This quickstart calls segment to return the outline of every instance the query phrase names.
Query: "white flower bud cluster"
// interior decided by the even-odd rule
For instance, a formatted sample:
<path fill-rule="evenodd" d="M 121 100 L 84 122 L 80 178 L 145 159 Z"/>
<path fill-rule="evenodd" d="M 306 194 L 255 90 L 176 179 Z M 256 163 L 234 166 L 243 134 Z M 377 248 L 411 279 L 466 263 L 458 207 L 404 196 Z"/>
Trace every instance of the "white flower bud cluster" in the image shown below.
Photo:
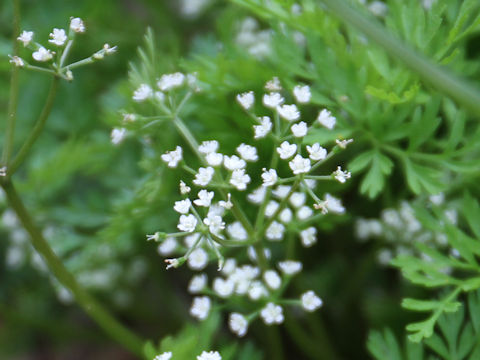
<path fill-rule="evenodd" d="M 431 207 L 437 209 L 438 213 L 443 215 L 444 219 L 444 223 L 456 225 L 457 221 L 458 212 L 449 202 L 445 202 L 445 197 L 443 193 L 429 196 L 429 201 L 426 205 L 424 200 L 418 199 L 412 204 L 405 201 L 400 204 L 398 208 L 388 208 L 383 210 L 379 219 L 372 219 L 358 218 L 355 224 L 355 230 L 356 236 L 359 241 L 364 242 L 370 239 L 380 239 L 384 240 L 382 248 L 378 251 L 377 260 L 381 265 L 389 265 L 390 261 L 397 256 L 405 254 L 413 254 L 422 255 L 416 248 L 413 241 L 424 243 L 433 248 L 447 250 L 454 256 L 459 253 L 453 248 L 446 249 L 448 245 L 447 235 L 444 228 L 440 227 L 434 230 L 423 227 L 415 212 L 415 206 L 420 206 L 423 208 L 427 208 Z"/>

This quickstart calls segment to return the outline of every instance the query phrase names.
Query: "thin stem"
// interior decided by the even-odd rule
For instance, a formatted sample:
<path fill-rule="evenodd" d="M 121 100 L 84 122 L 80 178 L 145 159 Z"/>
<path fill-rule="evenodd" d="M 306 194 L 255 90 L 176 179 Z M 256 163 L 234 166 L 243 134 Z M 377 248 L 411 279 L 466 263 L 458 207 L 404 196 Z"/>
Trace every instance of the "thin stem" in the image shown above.
<path fill-rule="evenodd" d="M 17 193 L 11 181 L 8 179 L 1 183 L 10 204 L 27 232 L 29 233 L 32 245 L 43 258 L 49 269 L 59 282 L 71 292 L 79 304 L 90 317 L 113 339 L 136 355 L 140 357 L 142 356 L 143 341 L 135 334 L 129 330 L 120 323 L 101 305 L 87 292 L 81 287 L 73 276 L 65 267 L 44 238 L 41 231 L 34 223 L 31 217 Z"/>
<path fill-rule="evenodd" d="M 46 102 L 42 111 L 34 127 L 30 133 L 29 136 L 19 151 L 12 163 L 9 169 L 9 176 L 13 175 L 17 169 L 25 159 L 28 153 L 35 142 L 41 133 L 44 127 L 53 106 L 54 101 L 58 87 L 59 79 L 58 77 L 54 77 L 47 98 Z"/>
<path fill-rule="evenodd" d="M 3 165 L 8 167 L 13 147 L 14 136 L 16 117 L 16 112 L 18 104 L 19 82 L 18 78 L 19 70 L 18 66 L 13 66 L 10 81 L 10 90 L 6 123 L 7 121 L 2 158 L 1 160 Z M 19 51 L 19 43 L 16 39 L 20 31 L 20 7 L 19 0 L 13 0 L 13 11 L 14 13 L 12 35 L 13 49 L 13 56 L 17 56 Z"/>
<path fill-rule="evenodd" d="M 59 62 L 59 68 L 62 68 L 73 44 L 73 39 L 69 40 L 68 39 L 67 45 L 66 45 Z"/>
<path fill-rule="evenodd" d="M 336 15 L 341 21 L 353 26 L 362 32 L 379 45 L 395 60 L 399 60 L 403 63 L 425 81 L 429 83 L 439 91 L 452 98 L 467 108 L 473 113 L 478 115 L 480 112 L 480 91 L 467 82 L 432 62 L 428 58 L 414 50 L 395 37 L 374 19 L 366 16 L 352 7 L 344 0 L 322 0 L 332 13 Z"/>

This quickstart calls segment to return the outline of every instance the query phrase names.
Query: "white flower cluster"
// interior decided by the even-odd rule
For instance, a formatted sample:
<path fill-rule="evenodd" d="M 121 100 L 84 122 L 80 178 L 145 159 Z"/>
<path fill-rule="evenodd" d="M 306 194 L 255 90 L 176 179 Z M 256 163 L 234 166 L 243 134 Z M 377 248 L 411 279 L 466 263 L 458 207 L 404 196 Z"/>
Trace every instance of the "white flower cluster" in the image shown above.
<path fill-rule="evenodd" d="M 377 255 L 378 262 L 383 265 L 388 265 L 393 258 L 399 255 L 417 253 L 413 242 L 418 242 L 425 243 L 432 247 L 444 249 L 448 245 L 447 236 L 442 227 L 435 230 L 425 229 L 417 218 L 413 207 L 408 202 L 404 201 L 400 205 L 398 209 L 388 208 L 382 211 L 380 219 L 367 219 L 361 218 L 356 221 L 355 230 L 357 238 L 361 241 L 366 241 L 371 238 L 382 239 L 387 241 L 379 251 Z M 440 193 L 429 197 L 430 202 L 429 206 L 441 209 L 445 218 L 447 223 L 453 224 L 457 224 L 457 212 L 455 208 L 451 208 L 445 201 L 444 194 Z M 459 253 L 453 247 L 449 252 L 454 256 Z"/>
<path fill-rule="evenodd" d="M 240 46 L 246 49 L 249 54 L 257 58 L 261 59 L 267 56 L 271 53 L 271 45 L 272 31 L 268 29 L 264 30 L 259 29 L 259 24 L 254 18 L 248 17 L 241 22 L 236 38 L 236 43 Z"/>
<path fill-rule="evenodd" d="M 68 31 L 62 28 L 54 28 L 50 34 L 48 42 L 54 46 L 53 50 L 34 41 L 35 32 L 24 30 L 16 39 L 22 43 L 24 47 L 32 50 L 32 58 L 37 62 L 50 64 L 48 69 L 41 70 L 37 67 L 32 66 L 24 59 L 18 56 L 10 56 L 12 64 L 18 67 L 24 67 L 36 71 L 46 71 L 69 81 L 73 80 L 73 75 L 71 69 L 87 64 L 96 60 L 103 59 L 105 55 L 113 54 L 116 50 L 116 47 L 111 47 L 107 44 L 104 44 L 103 48 L 95 53 L 90 57 L 65 66 L 64 63 L 71 49 L 75 35 L 79 33 L 84 33 L 86 29 L 83 19 L 71 17 Z M 50 63 L 55 60 L 55 64 Z"/>
<path fill-rule="evenodd" d="M 203 351 L 203 352 L 195 358 L 198 360 L 222 360 L 222 357 L 218 351 Z M 173 352 L 165 352 L 163 353 L 158 355 L 153 358 L 153 360 L 174 360 L 172 353 Z"/>
<path fill-rule="evenodd" d="M 314 120 L 310 121 L 303 116 L 299 107 L 312 101 L 312 91 L 308 85 L 301 84 L 294 87 L 290 98 L 296 102 L 288 105 L 279 80 L 275 77 L 265 85 L 267 91 L 262 97 L 262 104 L 269 113 L 259 116 L 254 112 L 256 96 L 252 90 L 236 96 L 236 100 L 253 120 L 253 139 L 247 139 L 236 147 L 234 154 L 222 152 L 222 144 L 213 139 L 198 143 L 192 134 L 185 137 L 200 164 L 192 168 L 184 156 L 185 150 L 179 145 L 160 156 L 167 167 L 186 171 L 188 175 L 180 181 L 180 198 L 174 203 L 173 210 L 178 213 L 178 232 L 147 235 L 147 240 L 158 241 L 158 252 L 166 257 L 167 269 L 179 267 L 186 263 L 193 271 L 205 271 L 210 260 L 217 259 L 219 274 L 210 281 L 206 272 L 195 274 L 187 287 L 194 296 L 190 310 L 191 315 L 201 321 L 207 319 L 216 302 L 224 302 L 233 297 L 241 303 L 251 303 L 249 313 L 240 305 L 229 316 L 228 324 L 232 332 L 240 337 L 245 336 L 249 325 L 255 318 L 261 318 L 266 325 L 281 324 L 284 320 L 284 304 L 296 305 L 309 312 L 322 307 L 322 301 L 311 289 L 295 299 L 282 299 L 292 277 L 302 271 L 302 263 L 285 256 L 284 260 L 272 259 L 271 247 L 276 247 L 287 238 L 297 239 L 302 246 L 311 248 L 317 241 L 317 229 L 312 224 L 326 214 L 342 214 L 346 211 L 340 200 L 326 192 L 320 197 L 315 194 L 320 181 L 336 181 L 343 185 L 352 175 L 340 166 L 326 175 L 315 175 L 314 172 L 336 153 L 347 147 L 353 139 L 338 139 L 329 151 L 318 142 L 304 143 L 306 136 L 314 133 L 315 128 L 334 129 L 337 120 L 328 109 L 322 109 Z M 133 94 L 133 100 L 140 102 L 148 99 L 161 108 L 170 101 L 165 100 L 184 84 L 186 77 L 180 73 L 163 75 L 157 82 L 157 90 L 146 84 L 141 84 Z M 262 159 L 260 149 L 254 142 L 269 136 L 274 143 L 269 160 Z M 252 263 L 236 264 L 246 254 Z M 244 211 L 245 202 L 254 204 L 255 208 Z M 255 172 L 259 167 L 262 171 L 259 177 Z M 276 269 L 269 265 L 275 260 Z M 251 218 L 255 214 L 255 223 Z"/>

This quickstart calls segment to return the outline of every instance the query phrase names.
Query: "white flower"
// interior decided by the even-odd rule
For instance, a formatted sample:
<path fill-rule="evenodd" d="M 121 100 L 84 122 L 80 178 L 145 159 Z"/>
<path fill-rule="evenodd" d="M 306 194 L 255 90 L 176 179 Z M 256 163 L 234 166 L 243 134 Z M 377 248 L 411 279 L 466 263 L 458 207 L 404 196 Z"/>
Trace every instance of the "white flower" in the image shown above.
<path fill-rule="evenodd" d="M 307 145 L 306 148 L 309 154 L 310 159 L 316 161 L 323 160 L 326 158 L 327 154 L 327 150 L 321 146 L 320 145 L 319 143 L 315 143 L 311 146 Z"/>
<path fill-rule="evenodd" d="M 348 144 L 352 143 L 355 140 L 351 139 L 341 140 L 338 139 L 337 138 L 336 143 L 340 148 L 344 149 L 346 148 Z"/>
<path fill-rule="evenodd" d="M 229 258 L 225 260 L 224 265 L 221 271 L 223 274 L 228 275 L 232 274 L 235 271 L 236 267 L 236 260 L 233 258 Z"/>
<path fill-rule="evenodd" d="M 197 360 L 221 360 L 222 358 L 220 354 L 216 351 L 211 351 L 209 352 L 203 351 L 201 355 L 197 356 Z"/>
<path fill-rule="evenodd" d="M 33 40 L 34 32 L 32 31 L 23 31 L 17 38 L 17 40 L 22 42 L 24 46 L 24 47 L 28 46 L 31 41 Z"/>
<path fill-rule="evenodd" d="M 211 166 L 218 166 L 222 164 L 223 160 L 223 155 L 219 153 L 213 152 L 206 154 L 206 159 L 207 163 Z"/>
<path fill-rule="evenodd" d="M 274 200 L 270 200 L 266 206 L 265 209 L 265 216 L 270 217 L 272 217 L 278 208 L 279 207 L 279 203 Z"/>
<path fill-rule="evenodd" d="M 208 255 L 206 251 L 202 248 L 196 248 L 196 249 L 192 251 L 188 257 L 188 266 L 193 270 L 201 270 L 205 268 L 208 262 Z"/>
<path fill-rule="evenodd" d="M 190 198 L 189 200 L 188 198 L 183 200 L 177 201 L 175 202 L 174 209 L 177 212 L 181 214 L 187 214 L 189 211 L 191 204 Z"/>
<path fill-rule="evenodd" d="M 152 97 L 153 95 L 153 91 L 151 87 L 149 85 L 145 84 L 141 84 L 134 92 L 132 99 L 137 102 L 141 102 Z"/>
<path fill-rule="evenodd" d="M 266 306 L 266 307 L 262 309 L 260 314 L 265 324 L 269 325 L 276 324 L 280 324 L 284 321 L 283 310 L 281 306 L 275 304 L 270 302 Z"/>
<path fill-rule="evenodd" d="M 247 198 L 250 202 L 257 204 L 260 204 L 264 200 L 266 193 L 266 188 L 262 186 L 261 186 L 248 195 Z"/>
<path fill-rule="evenodd" d="M 242 143 L 238 146 L 236 150 L 245 161 L 256 161 L 258 160 L 257 149 L 253 146 Z"/>
<path fill-rule="evenodd" d="M 162 75 L 160 79 L 157 83 L 157 85 L 161 91 L 167 91 L 180 86 L 183 84 L 185 78 L 184 74 L 178 72 L 176 73 L 170 74 L 166 74 Z"/>
<path fill-rule="evenodd" d="M 351 177 L 351 173 L 347 171 L 342 171 L 341 167 L 339 166 L 338 166 L 336 171 L 333 172 L 335 179 L 341 183 L 345 183 L 347 179 L 348 179 Z"/>
<path fill-rule="evenodd" d="M 0 176 L 5 177 L 7 174 L 7 168 L 8 167 L 4 166 L 0 168 Z"/>
<path fill-rule="evenodd" d="M 231 155 L 233 156 L 224 156 L 224 165 L 228 170 L 232 171 L 245 168 L 246 164 L 245 160 L 242 159 L 235 155 Z"/>
<path fill-rule="evenodd" d="M 295 144 L 291 144 L 287 141 L 285 141 L 281 143 L 280 147 L 277 147 L 277 151 L 280 156 L 280 158 L 285 160 L 286 159 L 290 158 L 297 150 L 297 145 Z"/>
<path fill-rule="evenodd" d="M 198 195 L 198 199 L 194 200 L 195 205 L 205 207 L 209 207 L 214 196 L 214 192 L 208 192 L 207 190 L 203 189 L 199 191 Z"/>
<path fill-rule="evenodd" d="M 277 110 L 280 116 L 284 119 L 288 121 L 295 121 L 299 119 L 300 117 L 300 113 L 297 108 L 295 104 L 291 104 L 293 105 L 284 105 L 277 107 Z"/>
<path fill-rule="evenodd" d="M 168 236 L 162 243 L 158 245 L 157 250 L 160 255 L 162 255 L 167 256 L 172 254 L 178 245 L 176 239 Z"/>
<path fill-rule="evenodd" d="M 267 229 L 266 232 L 266 238 L 269 240 L 273 241 L 277 241 L 282 240 L 285 229 L 284 225 L 276 221 L 273 221 Z"/>
<path fill-rule="evenodd" d="M 201 234 L 199 233 L 192 233 L 184 238 L 185 247 L 190 248 L 197 244 L 199 245 L 202 243 L 203 239 L 198 240 L 201 236 Z"/>
<path fill-rule="evenodd" d="M 185 182 L 181 180 L 179 184 L 180 192 L 183 195 L 188 194 L 191 190 L 191 188 L 185 184 Z"/>
<path fill-rule="evenodd" d="M 306 85 L 304 86 L 303 86 L 298 85 L 294 87 L 293 92 L 294 95 L 298 103 L 307 103 L 310 101 L 311 97 L 310 87 Z"/>
<path fill-rule="evenodd" d="M 167 264 L 166 268 L 167 270 L 171 268 L 176 268 L 180 266 L 180 261 L 178 259 L 174 258 L 175 259 L 165 259 L 165 263 Z"/>
<path fill-rule="evenodd" d="M 291 209 L 287 207 L 280 212 L 279 217 L 280 221 L 281 221 L 284 223 L 288 223 L 292 220 L 293 214 Z"/>
<path fill-rule="evenodd" d="M 233 294 L 234 290 L 235 284 L 232 280 L 228 279 L 224 279 L 220 277 L 216 277 L 213 283 L 213 289 L 217 294 L 219 296 L 223 298 L 227 298 Z"/>
<path fill-rule="evenodd" d="M 269 91 L 278 91 L 282 90 L 282 88 L 279 80 L 278 77 L 273 77 L 272 79 L 268 81 L 265 85 L 265 89 Z"/>
<path fill-rule="evenodd" d="M 179 146 L 177 146 L 175 150 L 169 151 L 168 151 L 164 154 L 161 155 L 161 159 L 165 162 L 167 163 L 168 167 L 172 168 L 176 168 L 178 164 L 182 159 L 183 149 Z"/>
<path fill-rule="evenodd" d="M 309 227 L 308 229 L 302 230 L 300 234 L 302 243 L 304 247 L 309 247 L 316 243 L 317 241 L 317 237 L 316 239 L 317 232 L 316 228 L 312 227 Z"/>
<path fill-rule="evenodd" d="M 280 93 L 276 92 L 268 94 L 264 94 L 263 99 L 263 104 L 267 107 L 274 109 L 283 104 L 284 100 Z"/>
<path fill-rule="evenodd" d="M 332 113 L 326 109 L 323 109 L 319 114 L 317 118 L 317 121 L 322 125 L 327 128 L 331 130 L 335 127 L 336 122 L 336 118 L 330 114 Z"/>
<path fill-rule="evenodd" d="M 288 260 L 277 263 L 279 264 L 278 265 L 278 266 L 282 272 L 286 275 L 294 275 L 298 273 L 302 270 L 302 263 L 298 261 Z"/>
<path fill-rule="evenodd" d="M 41 62 L 45 62 L 51 60 L 53 56 L 51 51 L 44 48 L 45 47 L 40 47 L 37 51 L 33 52 L 32 56 L 34 60 Z"/>
<path fill-rule="evenodd" d="M 231 195 L 229 192 L 227 195 L 227 201 L 221 200 L 218 203 L 219 206 L 225 209 L 231 209 L 233 207 L 233 203 L 231 201 Z"/>
<path fill-rule="evenodd" d="M 18 67 L 22 67 L 25 66 L 25 63 L 23 59 L 17 56 L 13 56 L 9 55 L 10 59 L 9 62 Z"/>
<path fill-rule="evenodd" d="M 206 287 L 207 283 L 207 275 L 203 273 L 193 276 L 189 283 L 188 287 L 188 291 L 191 293 L 198 293 L 200 292 Z"/>
<path fill-rule="evenodd" d="M 65 43 L 67 39 L 66 33 L 64 29 L 60 29 L 54 28 L 52 33 L 49 34 L 50 38 L 49 42 L 54 44 L 58 46 L 63 46 Z"/>
<path fill-rule="evenodd" d="M 305 292 L 301 297 L 302 305 L 305 310 L 311 312 L 315 311 L 317 309 L 322 306 L 323 302 L 322 301 L 312 290 Z"/>
<path fill-rule="evenodd" d="M 111 132 L 111 140 L 112 144 L 117 145 L 122 142 L 126 135 L 127 131 L 125 128 L 113 128 Z"/>
<path fill-rule="evenodd" d="M 218 141 L 214 140 L 209 140 L 211 141 L 204 141 L 199 145 L 198 150 L 200 153 L 205 154 L 213 153 L 217 151 L 219 146 L 219 145 Z"/>
<path fill-rule="evenodd" d="M 200 320 L 204 320 L 207 318 L 210 311 L 211 305 L 211 301 L 209 297 L 204 296 L 202 297 L 195 297 L 193 300 L 192 305 L 190 310 L 190 314 Z"/>
<path fill-rule="evenodd" d="M 85 26 L 82 20 L 83 19 L 76 17 L 78 18 L 71 18 L 70 23 L 70 29 L 75 32 L 77 33 L 81 33 L 85 32 Z"/>
<path fill-rule="evenodd" d="M 268 292 L 264 285 L 263 285 L 261 281 L 252 281 L 250 285 L 248 291 L 248 295 L 250 299 L 255 301 L 263 297 L 268 296 Z"/>
<path fill-rule="evenodd" d="M 248 322 L 246 318 L 242 315 L 239 313 L 231 313 L 229 317 L 229 326 L 232 332 L 236 334 L 237 336 L 242 337 L 247 333 L 248 326 Z"/>
<path fill-rule="evenodd" d="M 153 360 L 170 360 L 172 356 L 172 352 L 165 352 L 161 354 L 154 357 Z"/>
<path fill-rule="evenodd" d="M 199 168 L 194 180 L 193 179 L 193 183 L 199 186 L 207 186 L 209 182 L 210 182 L 212 178 L 214 173 L 214 169 L 212 167 L 208 167 L 206 168 Z"/>
<path fill-rule="evenodd" d="M 291 186 L 285 185 L 278 185 L 276 189 L 272 191 L 272 194 L 278 198 L 280 199 L 284 199 L 287 196 L 291 189 Z"/>
<path fill-rule="evenodd" d="M 197 220 L 195 216 L 192 214 L 188 215 L 181 215 L 179 220 L 179 224 L 177 226 L 178 229 L 182 231 L 189 232 L 193 232 L 195 229 L 197 224 Z"/>
<path fill-rule="evenodd" d="M 374 1 L 368 5 L 368 10 L 374 15 L 378 17 L 385 17 L 388 11 L 388 8 L 386 4 L 380 1 Z"/>
<path fill-rule="evenodd" d="M 313 215 L 313 211 L 310 207 L 306 206 L 303 206 L 299 208 L 296 214 L 297 218 L 300 220 L 305 220 L 312 216 Z"/>
<path fill-rule="evenodd" d="M 247 174 L 245 174 L 245 169 L 239 169 L 233 171 L 230 181 L 230 185 L 231 184 L 234 186 L 239 190 L 245 190 L 247 185 L 251 180 L 250 176 Z"/>
<path fill-rule="evenodd" d="M 255 125 L 253 126 L 254 130 L 254 138 L 256 139 L 263 138 L 271 131 L 272 127 L 272 123 L 269 117 L 265 116 L 261 118 L 260 117 L 261 125 Z"/>
<path fill-rule="evenodd" d="M 333 213 L 342 214 L 346 211 L 342 204 L 340 199 L 338 199 L 332 196 L 328 193 L 326 193 L 325 196 L 326 208 Z"/>
<path fill-rule="evenodd" d="M 204 224 L 208 226 L 210 232 L 216 235 L 218 235 L 219 232 L 225 228 L 225 224 L 223 221 L 221 216 L 210 213 L 209 213 L 207 217 L 203 220 Z"/>
<path fill-rule="evenodd" d="M 239 240 L 245 240 L 249 237 L 245 229 L 242 224 L 238 221 L 237 221 L 233 223 L 229 225 L 228 224 L 227 231 L 232 238 Z"/>
<path fill-rule="evenodd" d="M 262 176 L 261 174 L 263 181 L 263 186 L 273 186 L 276 182 L 278 178 L 277 173 L 275 169 L 270 169 L 267 171 L 264 167 L 263 171 Z"/>
<path fill-rule="evenodd" d="M 295 175 L 303 173 L 307 173 L 309 172 L 311 168 L 311 164 L 310 159 L 306 158 L 303 158 L 301 155 L 297 154 L 294 159 L 289 162 L 289 166 Z"/>
<path fill-rule="evenodd" d="M 302 121 L 298 123 L 293 125 L 292 124 L 291 130 L 294 137 L 302 137 L 306 135 L 308 131 L 308 128 L 306 123 Z"/>
<path fill-rule="evenodd" d="M 240 94 L 238 94 L 236 98 L 240 105 L 246 110 L 250 109 L 253 106 L 254 102 L 254 95 L 253 91 L 249 91 L 251 92 L 247 92 Z"/>
<path fill-rule="evenodd" d="M 273 270 L 267 270 L 264 274 L 263 278 L 268 287 L 273 290 L 277 290 L 281 285 L 281 279 L 277 272 Z"/>
<path fill-rule="evenodd" d="M 305 204 L 306 198 L 306 194 L 302 192 L 295 192 L 293 193 L 292 193 L 289 199 L 289 201 L 293 207 L 298 208 Z"/>
<path fill-rule="evenodd" d="M 105 43 L 103 46 L 103 51 L 104 51 L 106 55 L 110 55 L 116 52 L 117 50 L 117 46 L 115 46 L 111 47 L 108 43 Z M 157 93 L 154 94 L 157 96 Z"/>
<path fill-rule="evenodd" d="M 304 180 L 304 184 L 302 184 L 302 186 L 305 185 L 309 188 L 311 189 L 315 189 L 316 185 L 317 185 L 317 181 L 313 179 L 306 179 Z"/>

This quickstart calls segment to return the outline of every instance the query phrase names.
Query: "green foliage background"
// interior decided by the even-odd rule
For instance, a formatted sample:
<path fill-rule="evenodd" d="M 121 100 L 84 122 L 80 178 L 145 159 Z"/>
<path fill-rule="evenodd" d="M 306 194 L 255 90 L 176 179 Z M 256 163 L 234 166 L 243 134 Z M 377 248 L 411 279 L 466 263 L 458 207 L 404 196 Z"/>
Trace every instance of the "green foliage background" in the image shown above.
<path fill-rule="evenodd" d="M 307 319 L 293 314 L 281 331 L 284 355 L 316 359 L 364 359 L 372 355 L 379 359 L 428 359 L 435 354 L 446 359 L 474 359 L 478 351 L 478 293 L 462 294 L 478 289 L 479 228 L 480 214 L 476 200 L 480 196 L 478 158 L 480 150 L 478 116 L 422 81 L 422 77 L 404 67 L 359 32 L 325 11 L 319 1 L 303 0 L 304 13 L 294 16 L 289 10 L 294 1 L 235 0 L 214 2 L 196 19 L 181 18 L 176 1 L 22 1 L 22 29 L 32 29 L 44 40 L 53 27 L 65 27 L 71 15 L 84 18 L 88 30 L 75 47 L 73 57 L 89 56 L 106 42 L 119 47 L 115 56 L 75 72 L 75 82 L 62 84 L 45 132 L 16 178 L 19 191 L 42 228 L 50 228 L 48 241 L 73 273 L 88 280 L 96 270 L 109 272 L 108 283 L 91 287 L 91 291 L 135 330 L 153 341 L 146 351 L 182 349 L 184 359 L 216 343 L 226 359 L 251 359 L 272 358 L 274 336 L 260 324 L 254 326 L 247 341 L 235 342 L 220 317 L 213 316 L 207 324 L 197 325 L 186 314 L 190 300 L 184 289 L 190 277 L 187 270 L 166 273 L 154 246 L 145 242 L 145 234 L 176 225 L 171 206 L 179 177 L 164 168 L 159 155 L 182 141 L 169 124 L 161 123 L 145 129 L 132 124 L 132 136 L 119 146 L 110 144 L 110 128 L 121 125 L 122 111 L 135 112 L 139 106 L 131 101 L 132 90 L 142 82 L 152 83 L 164 72 L 197 72 L 203 91 L 185 108 L 183 114 L 201 141 L 214 138 L 225 144 L 236 144 L 251 136 L 250 125 L 233 97 L 246 90 L 260 91 L 266 81 L 277 75 L 289 90 L 297 83 L 310 83 L 314 97 L 306 116 L 315 117 L 319 107 L 329 107 L 340 123 L 333 134 L 321 129 L 304 141 L 332 142 L 339 137 L 356 139 L 340 159 L 354 175 L 346 187 L 329 184 L 325 191 L 340 191 L 348 211 L 345 217 L 320 220 L 321 239 L 314 249 L 301 253 L 306 271 L 298 281 L 298 288 L 312 288 L 322 296 L 325 306 Z M 27 262 L 20 269 L 10 270 L 2 259 L 0 266 L 0 357 L 11 358 L 25 354 L 66 355 L 79 348 L 90 359 L 125 356 L 77 307 L 59 302 L 56 295 L 57 284 Z M 475 1 L 438 1 L 426 12 L 416 0 L 389 0 L 389 13 L 382 22 L 390 32 L 447 69 L 479 85 L 480 5 Z M 378 217 L 382 209 L 413 199 L 419 202 L 418 216 L 426 229 L 445 226 L 450 245 L 462 254 L 458 261 L 439 250 L 416 246 L 435 260 L 433 265 L 412 254 L 393 261 L 417 287 L 402 279 L 397 269 L 379 267 L 375 260 L 381 242 L 361 244 L 353 236 L 354 221 L 359 217 Z M 17 148 L 26 136 L 42 106 L 48 82 L 45 76 L 21 72 L 21 87 L 16 138 Z M 258 61 L 235 42 L 240 18 L 256 17 L 262 29 L 272 28 L 272 54 Z M 0 3 L 0 109 L 7 109 L 11 45 L 11 1 Z M 442 225 L 441 214 L 423 209 L 427 196 L 443 191 L 463 209 L 459 226 Z M 404 339 L 406 323 L 424 321 L 424 326 L 409 328 L 418 341 L 435 331 L 424 346 L 408 343 L 403 353 L 395 337 Z M 5 259 L 10 233 L 0 228 L 0 258 Z M 429 313 L 427 321 L 417 314 L 399 310 L 402 297 L 404 307 Z M 143 41 L 147 27 L 151 27 L 155 44 Z M 303 46 L 294 41 L 297 30 L 305 35 Z M 456 271 L 447 278 L 440 269 L 447 265 Z M 296 327 L 306 329 L 312 340 L 305 339 Z M 390 329 L 368 335 L 370 329 Z"/>

